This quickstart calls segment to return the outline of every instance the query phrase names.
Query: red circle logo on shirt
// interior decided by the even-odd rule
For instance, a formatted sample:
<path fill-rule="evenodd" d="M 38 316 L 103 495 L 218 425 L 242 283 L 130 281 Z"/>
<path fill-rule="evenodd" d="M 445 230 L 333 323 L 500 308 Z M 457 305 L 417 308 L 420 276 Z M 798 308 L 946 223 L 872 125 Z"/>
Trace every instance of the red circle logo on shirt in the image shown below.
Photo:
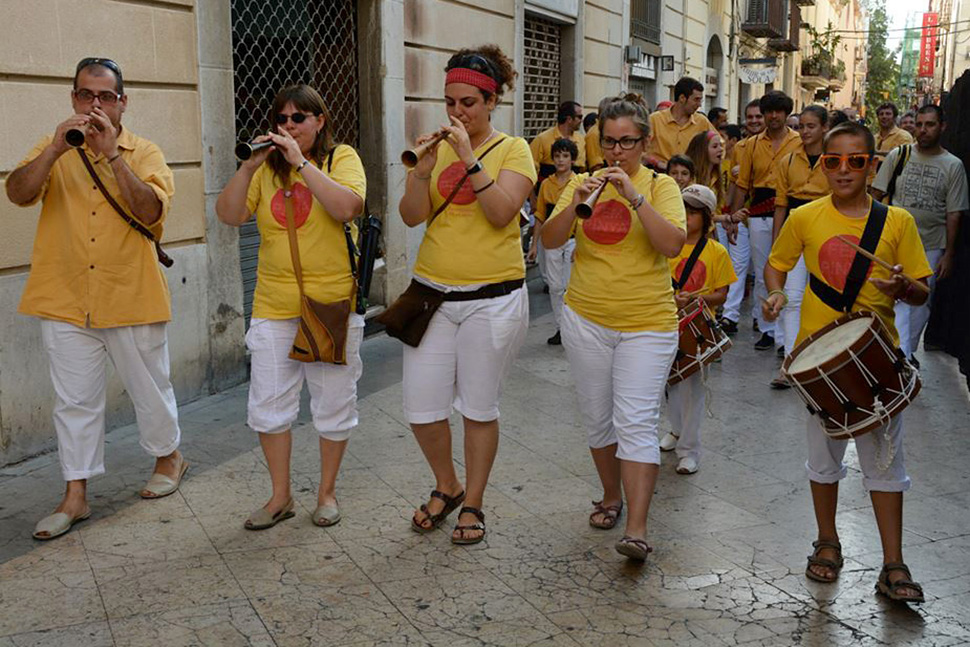
<path fill-rule="evenodd" d="M 292 187 L 290 196 L 292 201 L 295 227 L 299 229 L 306 221 L 310 212 L 313 198 L 309 189 L 304 184 L 298 183 Z M 282 227 L 286 229 L 285 195 L 283 189 L 278 189 L 271 201 L 271 212 L 274 218 Z"/>
<path fill-rule="evenodd" d="M 461 161 L 456 161 L 444 169 L 438 178 L 437 185 L 438 191 L 443 198 L 447 198 L 466 174 L 466 169 L 464 165 Z M 472 184 L 470 179 L 467 179 L 452 201 L 453 204 L 464 205 L 470 204 L 474 202 L 476 198 Z"/>
<path fill-rule="evenodd" d="M 629 232 L 631 227 L 631 217 L 629 207 L 616 200 L 600 201 L 595 205 L 592 216 L 583 223 L 583 231 L 587 238 L 597 243 L 605 245 L 613 245 L 623 240 Z"/>
<path fill-rule="evenodd" d="M 818 256 L 820 269 L 822 276 L 829 285 L 840 291 L 844 289 L 848 273 L 856 254 L 853 249 L 833 236 L 826 241 L 820 248 Z M 846 239 L 858 245 L 860 241 L 858 237 L 849 235 L 843 235 Z M 872 273 L 872 265 L 871 264 L 867 276 Z"/>
<path fill-rule="evenodd" d="M 695 292 L 703 288 L 706 282 L 706 264 L 698 258 L 684 286 L 680 290 L 687 292 Z M 678 264 L 674 273 L 674 278 L 679 281 L 688 258 L 684 258 Z"/>

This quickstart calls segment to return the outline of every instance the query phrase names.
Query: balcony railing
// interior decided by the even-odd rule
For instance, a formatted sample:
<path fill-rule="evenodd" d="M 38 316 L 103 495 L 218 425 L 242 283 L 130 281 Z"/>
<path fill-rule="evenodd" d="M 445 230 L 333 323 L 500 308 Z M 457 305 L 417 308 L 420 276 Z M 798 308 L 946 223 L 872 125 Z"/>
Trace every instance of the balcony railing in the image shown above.
<path fill-rule="evenodd" d="M 742 26 L 742 31 L 752 36 L 759 38 L 779 39 L 785 36 L 786 21 L 788 17 L 787 0 L 747 0 L 747 8 L 746 19 Z"/>
<path fill-rule="evenodd" d="M 768 41 L 768 46 L 778 51 L 799 51 L 799 38 L 801 26 L 801 11 L 799 6 L 793 3 L 789 8 L 789 18 L 787 28 L 787 36 L 780 38 L 773 38 Z"/>
<path fill-rule="evenodd" d="M 661 44 L 661 16 L 662 0 L 632 0 L 631 7 L 631 36 L 648 42 L 657 44 Z"/>

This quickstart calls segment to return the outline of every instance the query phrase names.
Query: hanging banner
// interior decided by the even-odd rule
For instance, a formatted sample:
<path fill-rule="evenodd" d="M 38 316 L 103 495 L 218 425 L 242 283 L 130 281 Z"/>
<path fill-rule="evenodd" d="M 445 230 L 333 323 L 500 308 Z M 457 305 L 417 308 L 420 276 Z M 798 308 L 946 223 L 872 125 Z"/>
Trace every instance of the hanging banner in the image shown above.
<path fill-rule="evenodd" d="M 756 68 L 745 66 L 739 66 L 739 77 L 741 81 L 747 84 L 763 84 L 774 83 L 777 75 L 777 67 L 765 68 Z"/>
<path fill-rule="evenodd" d="M 934 77 L 934 72 L 938 26 L 938 13 L 924 13 L 923 16 L 918 73 L 918 77 Z"/>

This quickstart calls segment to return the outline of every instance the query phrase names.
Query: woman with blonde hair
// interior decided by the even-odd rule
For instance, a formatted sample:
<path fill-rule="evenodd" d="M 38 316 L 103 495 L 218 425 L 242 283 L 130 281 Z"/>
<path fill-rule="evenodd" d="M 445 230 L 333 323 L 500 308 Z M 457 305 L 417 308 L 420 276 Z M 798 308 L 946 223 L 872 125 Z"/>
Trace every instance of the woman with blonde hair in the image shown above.
<path fill-rule="evenodd" d="M 301 293 L 322 304 L 354 298 L 355 285 L 349 250 L 349 223 L 362 212 L 367 184 L 362 163 L 352 146 L 332 143 L 329 113 L 319 93 L 308 85 L 293 85 L 282 89 L 273 101 L 270 117 L 276 129 L 253 140 L 273 145 L 255 152 L 228 182 L 217 200 L 216 211 L 221 222 L 239 227 L 255 215 L 260 235 L 259 259 L 252 317 L 245 341 L 251 353 L 251 378 L 248 407 L 248 425 L 257 431 L 271 477 L 273 494 L 267 503 L 249 516 L 244 526 L 252 531 L 268 528 L 295 515 L 290 486 L 291 427 L 298 417 L 303 381 L 308 383 L 314 428 L 320 437 L 321 473 L 317 504 L 311 520 L 319 526 L 333 525 L 341 519 L 334 486 L 350 434 L 358 423 L 356 384 L 362 371 L 359 349 L 363 334 L 364 318 L 350 311 L 346 340 L 344 365 L 303 362 L 288 358 L 300 323 Z M 302 266 L 302 277 L 296 273 L 296 259 Z M 291 236 L 297 241 L 296 250 L 291 250 Z"/>

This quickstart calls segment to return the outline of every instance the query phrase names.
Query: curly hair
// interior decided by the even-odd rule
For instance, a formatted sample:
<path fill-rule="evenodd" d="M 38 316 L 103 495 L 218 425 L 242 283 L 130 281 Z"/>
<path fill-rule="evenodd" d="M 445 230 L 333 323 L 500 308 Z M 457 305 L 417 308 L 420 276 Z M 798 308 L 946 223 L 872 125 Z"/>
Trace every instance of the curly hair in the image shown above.
<path fill-rule="evenodd" d="M 485 74 L 496 81 L 498 88 L 495 94 L 500 97 L 507 91 L 512 91 L 514 87 L 514 82 L 518 74 L 514 68 L 512 60 L 495 44 L 488 44 L 477 47 L 462 49 L 450 57 L 445 67 L 445 73 L 455 68 L 468 68 Z M 487 101 L 492 94 L 484 90 L 480 90 Z"/>

